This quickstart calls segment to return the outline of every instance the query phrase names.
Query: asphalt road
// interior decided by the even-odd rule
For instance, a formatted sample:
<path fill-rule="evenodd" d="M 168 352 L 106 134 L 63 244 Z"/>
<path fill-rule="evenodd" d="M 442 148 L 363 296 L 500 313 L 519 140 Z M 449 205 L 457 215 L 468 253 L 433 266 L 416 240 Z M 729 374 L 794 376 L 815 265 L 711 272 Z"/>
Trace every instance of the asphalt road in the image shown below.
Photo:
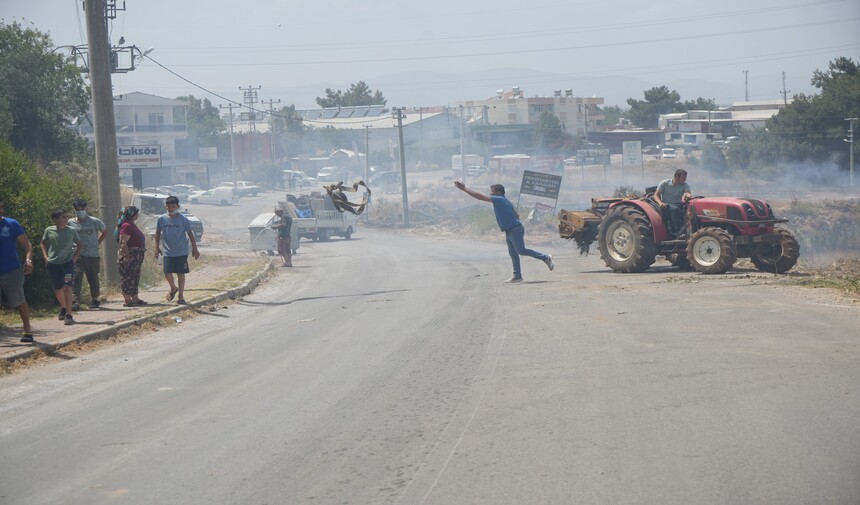
<path fill-rule="evenodd" d="M 364 230 L 352 240 L 306 244 L 293 269 L 285 269 L 237 305 L 86 356 L 0 378 L 0 502 L 4 504 L 502 504 L 860 504 L 860 309 L 819 290 L 779 285 L 770 277 L 746 271 L 709 277 L 662 268 L 647 274 L 618 275 L 606 270 L 597 256 L 578 257 L 567 243 L 550 247 L 558 266 L 553 273 L 536 260 L 524 259 L 525 284 L 502 284 L 510 269 L 503 244 Z"/>

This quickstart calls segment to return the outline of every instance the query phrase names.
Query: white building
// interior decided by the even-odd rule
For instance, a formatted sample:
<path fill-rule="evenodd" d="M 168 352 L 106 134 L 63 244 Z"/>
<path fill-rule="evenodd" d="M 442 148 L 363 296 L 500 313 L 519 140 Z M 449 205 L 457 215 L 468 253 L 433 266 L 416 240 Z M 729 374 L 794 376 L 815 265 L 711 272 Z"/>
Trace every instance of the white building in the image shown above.
<path fill-rule="evenodd" d="M 206 165 L 195 161 L 177 159 L 176 150 L 176 141 L 187 138 L 187 102 L 157 96 L 139 92 L 116 95 L 113 102 L 117 147 L 138 146 L 160 146 L 162 167 L 142 169 L 144 186 L 184 183 L 206 184 Z M 78 133 L 94 143 L 95 136 L 92 124 L 92 109 L 87 120 L 81 121 L 77 127 Z M 120 169 L 120 177 L 130 184 L 132 175 L 131 169 Z"/>

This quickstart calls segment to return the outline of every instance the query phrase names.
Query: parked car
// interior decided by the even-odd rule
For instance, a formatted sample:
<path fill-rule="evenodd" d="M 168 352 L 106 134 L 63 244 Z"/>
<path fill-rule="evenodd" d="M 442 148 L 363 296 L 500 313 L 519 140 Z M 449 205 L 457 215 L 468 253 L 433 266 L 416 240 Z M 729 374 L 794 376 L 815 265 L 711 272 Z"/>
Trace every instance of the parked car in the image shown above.
<path fill-rule="evenodd" d="M 467 173 L 470 178 L 477 179 L 484 176 L 489 174 L 490 172 L 489 168 L 485 166 L 478 165 L 474 165 L 467 168 Z"/>
<path fill-rule="evenodd" d="M 323 184 L 318 179 L 307 176 L 303 171 L 284 170 L 285 183 L 288 189 L 291 187 L 290 182 L 292 179 L 292 187 L 298 188 L 319 187 Z"/>
<path fill-rule="evenodd" d="M 323 167 L 318 170 L 316 177 L 317 180 L 323 182 L 340 182 L 341 172 L 338 167 L 330 166 L 327 167 Z"/>
<path fill-rule="evenodd" d="M 650 146 L 645 146 L 642 151 L 643 154 L 648 155 L 659 155 L 660 153 L 660 146 L 654 145 L 648 145 Z"/>
<path fill-rule="evenodd" d="M 166 213 L 165 200 L 170 195 L 154 193 L 135 193 L 132 198 L 132 204 L 138 208 L 141 216 L 138 221 L 137 226 L 149 237 L 153 237 L 156 230 L 156 222 L 158 217 Z M 202 239 L 204 229 L 202 221 L 191 213 L 186 209 L 180 207 L 180 212 L 188 218 L 195 238 L 198 242 Z"/>
<path fill-rule="evenodd" d="M 401 177 L 399 172 L 393 171 L 386 171 L 384 172 L 380 172 L 370 177 L 368 183 L 371 189 L 377 189 L 383 192 L 396 192 L 401 190 Z"/>
<path fill-rule="evenodd" d="M 231 205 L 236 202 L 238 198 L 232 187 L 220 186 L 212 189 L 193 193 L 188 197 L 192 204 L 206 204 L 227 205 Z"/>
<path fill-rule="evenodd" d="M 257 194 L 263 191 L 262 188 L 256 185 L 249 181 L 236 181 L 236 187 L 235 185 L 236 192 L 240 197 L 251 196 L 257 196 Z M 232 182 L 222 182 L 218 187 L 223 187 L 232 188 L 234 187 Z"/>
<path fill-rule="evenodd" d="M 673 148 L 662 148 L 660 154 L 660 158 L 663 159 L 672 159 L 677 158 L 677 154 L 675 149 Z"/>
<path fill-rule="evenodd" d="M 202 188 L 195 185 L 185 184 L 175 184 L 174 187 L 178 190 L 184 191 L 185 193 L 189 195 L 193 192 L 198 191 L 202 191 Z"/>

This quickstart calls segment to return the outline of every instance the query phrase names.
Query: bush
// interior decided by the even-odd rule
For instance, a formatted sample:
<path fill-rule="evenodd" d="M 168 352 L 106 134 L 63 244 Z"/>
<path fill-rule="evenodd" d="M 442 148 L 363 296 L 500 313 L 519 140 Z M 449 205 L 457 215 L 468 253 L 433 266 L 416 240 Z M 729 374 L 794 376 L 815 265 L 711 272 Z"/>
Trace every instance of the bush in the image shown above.
<path fill-rule="evenodd" d="M 33 247 L 34 272 L 27 277 L 25 284 L 25 294 L 29 304 L 37 307 L 54 303 L 55 297 L 49 281 L 39 246 L 44 229 L 53 224 L 50 215 L 51 209 L 58 208 L 72 209 L 72 201 L 77 198 L 93 201 L 92 187 L 85 177 L 76 177 L 68 173 L 55 172 L 50 174 L 45 174 L 22 153 L 15 151 L 8 143 L 1 142 L 0 149 L 0 197 L 5 203 L 4 215 L 20 222 L 24 229 Z"/>

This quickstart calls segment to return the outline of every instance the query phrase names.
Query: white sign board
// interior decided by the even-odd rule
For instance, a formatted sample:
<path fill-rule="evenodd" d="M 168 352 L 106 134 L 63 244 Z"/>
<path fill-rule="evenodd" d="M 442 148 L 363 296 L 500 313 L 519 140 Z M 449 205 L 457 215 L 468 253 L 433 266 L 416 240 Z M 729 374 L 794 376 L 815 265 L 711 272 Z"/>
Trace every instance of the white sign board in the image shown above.
<path fill-rule="evenodd" d="M 217 147 L 199 147 L 199 160 L 204 161 L 213 161 L 217 160 Z"/>
<path fill-rule="evenodd" d="M 162 168 L 161 148 L 160 144 L 155 146 L 121 146 L 117 147 L 117 158 L 119 169 L 146 168 Z"/>
<path fill-rule="evenodd" d="M 622 145 L 622 166 L 639 166 L 643 163 L 641 141 L 624 141 Z"/>

